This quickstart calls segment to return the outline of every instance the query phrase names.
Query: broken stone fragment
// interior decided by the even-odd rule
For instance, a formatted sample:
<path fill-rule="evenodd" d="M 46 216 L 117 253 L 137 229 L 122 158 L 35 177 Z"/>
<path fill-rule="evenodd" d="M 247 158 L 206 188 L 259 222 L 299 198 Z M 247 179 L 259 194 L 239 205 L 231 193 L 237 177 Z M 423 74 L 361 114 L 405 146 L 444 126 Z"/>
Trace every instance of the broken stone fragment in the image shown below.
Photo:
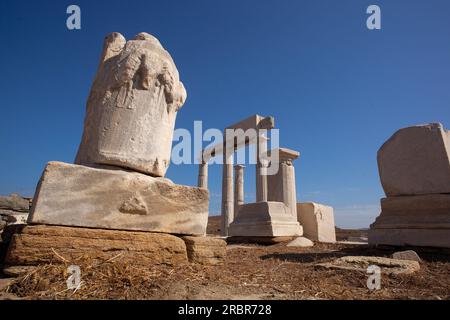
<path fill-rule="evenodd" d="M 402 274 L 411 274 L 416 272 L 420 270 L 420 266 L 418 262 L 414 261 L 400 260 L 382 257 L 362 256 L 345 256 L 326 263 L 321 263 L 314 265 L 317 267 L 332 269 L 338 269 L 356 271 L 367 273 L 367 269 L 370 265 L 374 265 L 380 267 L 382 273 L 387 274 L 391 274 L 395 275 Z"/>
<path fill-rule="evenodd" d="M 450 193 L 450 132 L 444 129 L 441 123 L 433 123 L 431 124 L 421 125 L 400 129 L 393 136 L 387 140 L 379 150 L 377 156 L 379 173 L 383 188 L 387 196 L 413 195 L 430 194 L 439 194 Z"/>
<path fill-rule="evenodd" d="M 289 242 L 286 246 L 289 247 L 310 247 L 314 246 L 314 243 L 310 240 L 304 237 L 297 237 L 297 238 Z"/>
<path fill-rule="evenodd" d="M 187 236 L 183 237 L 184 242 L 185 241 L 189 262 L 207 265 L 214 265 L 223 264 L 225 260 L 226 256 L 226 247 L 227 245 L 225 241 L 221 239 L 210 237 L 204 237 Z"/>
<path fill-rule="evenodd" d="M 140 33 L 133 39 L 128 41 L 119 33 L 112 33 L 106 37 L 99 67 L 88 99 L 82 140 L 74 163 L 86 165 L 113 165 L 163 178 L 169 165 L 174 127 L 177 113 L 186 100 L 186 91 L 179 77 L 178 71 L 170 55 L 156 38 L 146 33 Z"/>
<path fill-rule="evenodd" d="M 414 261 L 421 262 L 421 260 L 419 256 L 415 251 L 411 250 L 405 250 L 407 251 L 402 251 L 393 253 L 392 256 L 393 259 L 404 260 L 409 260 Z"/>

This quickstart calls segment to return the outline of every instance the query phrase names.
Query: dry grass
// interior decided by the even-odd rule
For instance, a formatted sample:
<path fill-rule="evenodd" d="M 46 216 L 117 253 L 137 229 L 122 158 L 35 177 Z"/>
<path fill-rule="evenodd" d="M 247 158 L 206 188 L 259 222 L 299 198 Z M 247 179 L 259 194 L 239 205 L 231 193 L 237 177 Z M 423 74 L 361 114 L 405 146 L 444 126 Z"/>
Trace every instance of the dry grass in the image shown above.
<path fill-rule="evenodd" d="M 315 264 L 346 255 L 369 255 L 388 256 L 391 252 L 346 245 L 317 245 L 312 248 L 288 248 L 281 244 L 272 246 L 248 246 L 229 249 L 226 265 L 220 266 L 189 265 L 174 267 L 160 265 L 145 267 L 124 263 L 120 256 L 106 261 L 92 261 L 86 258 L 76 261 L 66 261 L 62 264 L 37 266 L 25 275 L 20 277 L 5 290 L 9 292 L 28 299 L 264 299 L 450 299 L 450 257 L 439 253 L 420 253 L 424 260 L 418 273 L 407 276 L 382 276 L 382 290 L 370 291 L 366 288 L 367 274 L 359 272 L 316 269 Z M 80 266 L 82 274 L 82 286 L 77 290 L 67 290 L 66 281 L 68 276 L 67 267 L 71 264 L 76 264 Z"/>

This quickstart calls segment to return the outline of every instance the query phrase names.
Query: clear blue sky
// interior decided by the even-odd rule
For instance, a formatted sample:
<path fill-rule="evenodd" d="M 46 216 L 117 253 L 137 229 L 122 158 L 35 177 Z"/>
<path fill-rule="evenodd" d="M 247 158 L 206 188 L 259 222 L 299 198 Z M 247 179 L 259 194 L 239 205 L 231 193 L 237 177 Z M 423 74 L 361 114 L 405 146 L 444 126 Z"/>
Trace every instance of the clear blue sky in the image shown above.
<path fill-rule="evenodd" d="M 31 196 L 46 162 L 53 160 L 73 162 L 81 136 L 86 101 L 97 66 L 104 36 L 115 30 L 130 38 L 143 30 L 155 35 L 173 56 L 188 93 L 187 102 L 178 114 L 176 127 L 192 129 L 194 120 L 202 120 L 205 128 L 222 128 L 255 113 L 275 116 L 277 127 L 281 129 L 281 145 L 302 152 L 296 163 L 298 196 L 300 201 L 316 201 L 334 206 L 337 225 L 344 227 L 367 227 L 378 214 L 379 198 L 384 195 L 379 182 L 375 154 L 384 141 L 399 128 L 420 123 L 439 122 L 450 127 L 450 1 L 313 0 L 307 1 L 294 0 L 112 1 L 3 1 L 0 5 L 0 38 L 2 43 L 0 65 L 0 108 L 0 194 L 16 192 Z M 196 185 L 197 169 L 194 165 L 172 166 L 167 176 L 179 184 Z M 214 166 L 210 168 L 211 213 L 219 213 L 221 166 Z M 382 13 L 382 31 L 369 31 L 366 27 L 366 8 L 371 4 L 380 5 Z M 82 10 L 81 31 L 69 31 L 66 27 L 66 7 L 71 4 L 78 4 Z M 254 196 L 254 176 L 247 170 L 246 193 L 249 202 Z"/>

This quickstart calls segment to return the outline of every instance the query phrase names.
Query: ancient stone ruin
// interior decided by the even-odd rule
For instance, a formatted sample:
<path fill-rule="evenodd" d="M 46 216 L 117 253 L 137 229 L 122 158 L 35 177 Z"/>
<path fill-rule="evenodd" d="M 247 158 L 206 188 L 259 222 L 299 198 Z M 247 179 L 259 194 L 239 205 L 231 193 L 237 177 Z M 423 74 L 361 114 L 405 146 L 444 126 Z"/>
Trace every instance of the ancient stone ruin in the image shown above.
<path fill-rule="evenodd" d="M 61 250 L 67 258 L 86 252 L 95 257 L 107 257 L 113 247 L 126 255 L 125 259 L 139 259 L 143 263 L 151 262 L 172 264 L 191 259 L 203 263 L 221 263 L 225 254 L 225 241 L 217 239 L 205 238 L 209 207 L 209 192 L 203 188 L 178 185 L 164 177 L 170 162 L 172 139 L 176 116 L 186 99 L 186 93 L 172 58 L 156 38 L 146 33 L 141 33 L 128 42 L 120 33 L 112 33 L 105 38 L 103 51 L 97 73 L 88 99 L 82 140 L 74 164 L 58 162 L 48 162 L 37 187 L 28 221 L 29 225 L 13 237 L 6 261 L 7 265 L 20 265 L 51 261 L 56 255 L 49 248 Z"/>
<path fill-rule="evenodd" d="M 257 114 L 226 128 L 223 142 L 202 151 L 201 162 L 199 167 L 198 186 L 206 189 L 208 185 L 208 161 L 213 157 L 219 155 L 223 156 L 222 197 L 222 235 L 234 239 L 240 239 L 262 241 L 299 237 L 303 235 L 303 221 L 308 227 L 308 234 L 313 240 L 321 242 L 335 242 L 333 208 L 316 204 L 309 211 L 309 206 L 297 203 L 295 172 L 293 161 L 299 157 L 299 152 L 285 148 L 278 148 L 267 151 L 267 143 L 268 139 L 263 133 L 275 127 L 275 120 L 272 116 L 264 117 Z M 256 201 L 252 203 L 244 203 L 244 172 L 245 166 L 238 164 L 234 166 L 234 177 L 233 173 L 233 155 L 239 149 L 253 144 L 256 145 Z M 266 169 L 271 165 L 276 165 L 277 169 L 275 174 L 269 174 Z M 231 135 L 230 129 L 245 134 L 244 138 Z M 250 135 L 252 129 L 256 134 Z"/>
<path fill-rule="evenodd" d="M 386 198 L 381 199 L 381 214 L 371 226 L 369 233 L 369 243 L 373 244 L 446 247 L 450 247 L 450 132 L 444 129 L 442 124 L 434 123 L 405 128 L 398 131 L 379 148 L 377 159 L 380 177 L 383 188 L 386 194 Z"/>

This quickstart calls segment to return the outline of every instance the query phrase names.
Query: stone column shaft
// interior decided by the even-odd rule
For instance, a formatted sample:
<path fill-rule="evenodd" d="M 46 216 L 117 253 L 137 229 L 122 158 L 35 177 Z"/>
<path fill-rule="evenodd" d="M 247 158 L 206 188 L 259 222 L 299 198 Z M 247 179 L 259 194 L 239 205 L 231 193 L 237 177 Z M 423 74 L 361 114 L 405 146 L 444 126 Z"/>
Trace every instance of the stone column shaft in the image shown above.
<path fill-rule="evenodd" d="M 222 206 L 221 210 L 222 222 L 222 236 L 228 236 L 228 228 L 230 224 L 234 218 L 234 210 L 233 177 L 233 160 L 234 152 L 227 150 L 226 146 L 224 146 L 223 155 L 223 165 L 222 188 Z"/>
<path fill-rule="evenodd" d="M 198 187 L 206 189 L 208 189 L 208 165 L 206 162 L 202 162 L 199 166 L 198 183 Z"/>
<path fill-rule="evenodd" d="M 264 202 L 268 200 L 268 190 L 267 181 L 266 168 L 263 167 L 263 163 L 261 161 L 261 155 L 267 151 L 267 141 L 261 135 L 259 131 L 258 132 L 256 147 L 257 156 L 256 173 L 256 202 Z"/>
<path fill-rule="evenodd" d="M 246 168 L 242 165 L 236 165 L 235 168 L 235 172 L 234 183 L 235 181 L 234 190 L 234 215 L 237 216 L 239 211 L 240 205 L 241 207 L 244 203 L 244 168 Z"/>

